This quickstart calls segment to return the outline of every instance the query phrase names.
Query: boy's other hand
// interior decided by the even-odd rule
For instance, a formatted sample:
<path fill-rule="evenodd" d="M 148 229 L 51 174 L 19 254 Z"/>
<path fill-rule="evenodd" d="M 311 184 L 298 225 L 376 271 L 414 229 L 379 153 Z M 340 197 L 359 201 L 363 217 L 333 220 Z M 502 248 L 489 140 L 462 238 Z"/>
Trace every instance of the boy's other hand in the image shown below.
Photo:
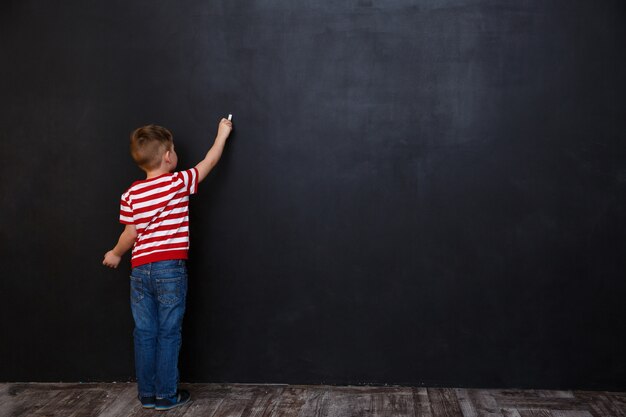
<path fill-rule="evenodd" d="M 219 124 L 217 136 L 221 138 L 225 139 L 228 137 L 232 130 L 232 122 L 225 118 L 222 118 Z"/>
<path fill-rule="evenodd" d="M 111 250 L 106 253 L 104 257 L 103 264 L 104 265 L 113 268 L 117 268 L 118 264 L 120 263 L 121 257 L 117 255 Z"/>

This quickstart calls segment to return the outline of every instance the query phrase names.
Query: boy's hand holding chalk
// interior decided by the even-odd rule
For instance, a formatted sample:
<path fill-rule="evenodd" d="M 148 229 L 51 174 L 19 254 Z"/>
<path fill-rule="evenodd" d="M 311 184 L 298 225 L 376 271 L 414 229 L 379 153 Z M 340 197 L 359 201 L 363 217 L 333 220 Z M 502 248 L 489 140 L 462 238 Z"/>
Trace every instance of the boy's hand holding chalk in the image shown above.
<path fill-rule="evenodd" d="M 218 135 L 217 133 L 218 138 L 227 139 L 232 129 L 232 114 L 228 114 L 228 119 L 224 118 L 222 118 L 219 124 L 218 131 Z"/>
<path fill-rule="evenodd" d="M 219 123 L 217 135 L 214 143 L 207 153 L 204 159 L 198 163 L 195 167 L 198 171 L 198 182 L 202 181 L 219 161 L 225 146 L 226 141 L 231 133 L 232 127 L 232 121 L 225 118 L 222 118 Z M 232 115 L 229 115 L 229 119 L 232 119 Z"/>

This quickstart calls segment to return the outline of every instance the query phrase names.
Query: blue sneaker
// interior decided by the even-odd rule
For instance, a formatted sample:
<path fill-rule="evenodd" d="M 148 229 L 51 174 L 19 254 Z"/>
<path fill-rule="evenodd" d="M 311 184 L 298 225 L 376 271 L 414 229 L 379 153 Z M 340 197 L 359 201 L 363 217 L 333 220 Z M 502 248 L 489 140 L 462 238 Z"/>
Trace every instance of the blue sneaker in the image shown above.
<path fill-rule="evenodd" d="M 167 410 L 186 404 L 190 399 L 190 393 L 185 390 L 178 390 L 174 396 L 167 398 L 156 398 L 155 410 Z"/>
<path fill-rule="evenodd" d="M 155 408 L 156 402 L 156 397 L 154 396 L 148 396 L 146 397 L 138 396 L 138 398 L 142 405 L 142 407 L 148 409 Z"/>

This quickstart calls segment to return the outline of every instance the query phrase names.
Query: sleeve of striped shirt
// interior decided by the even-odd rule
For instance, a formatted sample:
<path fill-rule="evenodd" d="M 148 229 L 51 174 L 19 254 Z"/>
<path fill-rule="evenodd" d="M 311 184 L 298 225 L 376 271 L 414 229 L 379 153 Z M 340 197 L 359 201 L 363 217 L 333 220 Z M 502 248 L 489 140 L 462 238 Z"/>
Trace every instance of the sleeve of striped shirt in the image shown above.
<path fill-rule="evenodd" d="M 128 192 L 122 195 L 120 202 L 120 223 L 125 224 L 134 224 L 133 214 L 131 205 L 128 199 Z"/>
<path fill-rule="evenodd" d="M 194 167 L 184 171 L 180 171 L 178 174 L 183 181 L 186 189 L 190 194 L 194 194 L 197 192 L 198 180 L 198 170 Z"/>

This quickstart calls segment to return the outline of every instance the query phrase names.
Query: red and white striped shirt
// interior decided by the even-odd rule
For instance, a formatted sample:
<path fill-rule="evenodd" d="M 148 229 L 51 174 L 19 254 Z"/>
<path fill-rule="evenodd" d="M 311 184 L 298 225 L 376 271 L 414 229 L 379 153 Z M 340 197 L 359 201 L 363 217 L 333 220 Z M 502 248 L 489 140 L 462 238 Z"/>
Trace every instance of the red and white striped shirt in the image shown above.
<path fill-rule="evenodd" d="M 137 235 L 132 252 L 131 264 L 133 268 L 145 264 L 162 260 L 187 259 L 189 246 L 189 196 L 196 193 L 197 189 L 198 173 L 196 167 L 189 170 L 165 174 L 149 179 L 134 182 L 121 198 L 120 217 L 120 222 L 124 224 L 135 224 Z"/>

